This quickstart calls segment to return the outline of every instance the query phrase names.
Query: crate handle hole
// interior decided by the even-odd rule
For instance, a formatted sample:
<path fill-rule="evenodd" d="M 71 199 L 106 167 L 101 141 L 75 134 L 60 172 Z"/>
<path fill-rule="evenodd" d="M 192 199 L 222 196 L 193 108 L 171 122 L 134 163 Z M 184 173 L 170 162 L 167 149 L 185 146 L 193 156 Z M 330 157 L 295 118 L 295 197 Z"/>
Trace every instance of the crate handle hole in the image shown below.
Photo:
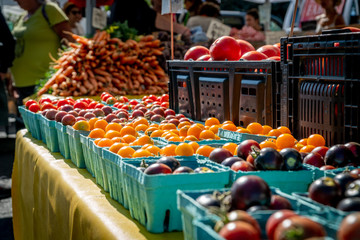
<path fill-rule="evenodd" d="M 242 111 L 245 109 L 242 107 L 239 109 Z"/>
<path fill-rule="evenodd" d="M 203 104 L 206 102 L 202 101 L 202 105 Z"/>
<path fill-rule="evenodd" d="M 223 105 L 219 104 L 219 108 L 220 107 Z"/>
<path fill-rule="evenodd" d="M 252 88 L 250 88 L 249 91 L 249 95 L 256 96 L 256 89 Z"/>
<path fill-rule="evenodd" d="M 219 89 L 222 87 L 219 85 L 218 88 Z"/>
<path fill-rule="evenodd" d="M 255 113 L 257 111 L 254 109 L 252 109 L 252 112 Z"/>
<path fill-rule="evenodd" d="M 213 107 L 214 106 L 217 104 L 213 103 Z"/>
<path fill-rule="evenodd" d="M 249 112 L 249 108 L 246 108 L 246 111 Z"/>
<path fill-rule="evenodd" d="M 207 102 L 207 105 L 210 105 L 210 102 Z"/>
<path fill-rule="evenodd" d="M 221 98 L 221 95 L 219 93 L 218 98 Z"/>
<path fill-rule="evenodd" d="M 213 92 L 212 97 L 215 97 L 215 94 Z"/>
<path fill-rule="evenodd" d="M 168 210 L 170 209 L 166 210 L 165 214 L 164 223 L 164 232 L 167 232 L 169 228 L 170 214 L 170 210 Z"/>
<path fill-rule="evenodd" d="M 244 126 L 244 122 L 242 121 L 240 121 L 240 125 L 243 126 Z"/>
<path fill-rule="evenodd" d="M 204 93 L 202 91 L 201 95 L 204 96 Z"/>
<path fill-rule="evenodd" d="M 242 88 L 241 93 L 241 94 L 246 95 L 248 95 L 248 88 Z"/>
<path fill-rule="evenodd" d="M 215 86 L 213 85 L 210 87 L 215 88 Z"/>

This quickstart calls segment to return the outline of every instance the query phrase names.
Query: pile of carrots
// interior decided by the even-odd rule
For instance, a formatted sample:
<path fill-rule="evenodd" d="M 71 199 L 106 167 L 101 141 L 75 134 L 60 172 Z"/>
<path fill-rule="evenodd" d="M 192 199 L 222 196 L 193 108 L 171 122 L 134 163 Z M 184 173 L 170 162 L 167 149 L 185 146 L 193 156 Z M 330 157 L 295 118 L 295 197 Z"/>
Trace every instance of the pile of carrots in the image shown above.
<path fill-rule="evenodd" d="M 70 33 L 78 43 L 69 43 L 70 49 L 62 53 L 59 59 L 55 60 L 53 68 L 57 70 L 41 89 L 37 92 L 39 96 L 46 93 L 51 87 L 55 96 L 81 96 L 88 95 L 93 96 L 105 91 L 117 95 L 123 95 L 130 94 L 134 95 L 151 94 L 161 94 L 168 91 L 168 77 L 157 61 L 157 56 L 162 55 L 162 49 L 160 46 L 160 41 L 155 39 L 153 35 L 144 36 L 140 38 L 139 42 L 130 39 L 124 42 L 117 38 L 110 38 L 110 34 L 105 31 L 99 31 L 94 35 L 93 39 L 89 39 Z"/>

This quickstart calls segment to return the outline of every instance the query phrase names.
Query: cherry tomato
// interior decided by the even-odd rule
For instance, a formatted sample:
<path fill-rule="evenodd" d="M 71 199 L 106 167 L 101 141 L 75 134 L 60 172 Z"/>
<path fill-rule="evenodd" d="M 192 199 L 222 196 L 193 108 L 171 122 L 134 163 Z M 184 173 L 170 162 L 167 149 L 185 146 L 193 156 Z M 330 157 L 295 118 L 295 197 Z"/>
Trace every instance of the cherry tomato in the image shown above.
<path fill-rule="evenodd" d="M 43 98 L 39 100 L 39 103 L 40 105 L 44 103 L 44 102 L 48 102 L 51 103 L 52 102 L 50 98 Z"/>
<path fill-rule="evenodd" d="M 74 108 L 85 109 L 89 108 L 88 107 L 88 104 L 86 102 L 82 101 L 76 101 L 74 105 Z"/>
<path fill-rule="evenodd" d="M 97 108 L 101 109 L 104 105 L 104 104 L 99 103 L 94 107 Z"/>
<path fill-rule="evenodd" d="M 236 40 L 240 47 L 241 56 L 250 51 L 255 51 L 255 49 L 252 44 L 245 40 L 238 39 Z"/>
<path fill-rule="evenodd" d="M 88 109 L 94 109 L 98 103 L 99 102 L 94 101 L 92 102 L 88 105 Z"/>
<path fill-rule="evenodd" d="M 169 100 L 169 95 L 167 94 L 163 94 L 160 99 L 160 102 L 168 102 Z"/>
<path fill-rule="evenodd" d="M 29 110 L 32 112 L 36 112 L 35 113 L 39 111 L 40 109 L 40 107 L 38 103 L 36 102 L 34 103 L 33 103 L 29 106 Z"/>
<path fill-rule="evenodd" d="M 46 102 L 41 105 L 41 109 L 42 111 L 46 109 L 57 109 L 52 103 Z"/>
<path fill-rule="evenodd" d="M 265 54 L 268 58 L 269 57 L 279 56 L 280 58 L 280 49 L 272 45 L 265 45 L 257 49 L 257 53 L 258 52 Z"/>
<path fill-rule="evenodd" d="M 129 99 L 127 97 L 123 96 L 122 96 L 119 98 L 120 102 L 125 103 L 129 102 Z"/>
<path fill-rule="evenodd" d="M 169 102 L 162 102 L 160 106 L 165 108 L 169 108 Z"/>
<path fill-rule="evenodd" d="M 32 103 L 37 103 L 37 101 L 33 100 L 29 100 L 25 103 L 25 107 L 28 109 L 30 105 L 34 104 Z"/>
<path fill-rule="evenodd" d="M 114 96 L 111 96 L 113 95 L 107 94 L 102 97 L 102 101 L 106 102 L 107 99 Z"/>
<path fill-rule="evenodd" d="M 69 104 L 70 104 L 68 100 L 66 99 L 62 99 L 57 102 L 57 107 L 59 108 L 64 105 Z"/>
<path fill-rule="evenodd" d="M 131 100 L 129 103 L 130 105 L 134 105 L 134 106 L 138 104 L 139 104 L 139 102 L 135 100 Z"/>

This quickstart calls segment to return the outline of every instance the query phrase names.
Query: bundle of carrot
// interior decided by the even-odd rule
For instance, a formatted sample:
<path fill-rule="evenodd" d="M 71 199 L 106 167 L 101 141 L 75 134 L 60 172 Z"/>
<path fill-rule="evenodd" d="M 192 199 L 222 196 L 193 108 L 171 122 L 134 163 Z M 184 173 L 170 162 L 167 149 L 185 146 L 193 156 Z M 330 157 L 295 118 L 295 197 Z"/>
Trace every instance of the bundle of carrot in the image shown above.
<path fill-rule="evenodd" d="M 58 60 L 54 60 L 53 68 L 57 70 L 41 89 L 37 93 L 39 96 L 45 93 L 52 87 L 53 95 L 62 96 L 79 96 L 88 95 L 93 96 L 105 91 L 117 95 L 123 95 L 130 94 L 134 95 L 147 94 L 161 94 L 168 91 L 168 77 L 159 65 L 156 56 L 161 55 L 163 50 L 160 46 L 160 41 L 155 39 L 152 35 L 144 36 L 140 38 L 139 42 L 130 39 L 124 42 L 117 38 L 110 38 L 110 35 L 105 31 L 99 31 L 94 35 L 93 39 L 89 39 L 70 33 L 79 44 L 69 43 L 70 49 L 62 53 Z"/>

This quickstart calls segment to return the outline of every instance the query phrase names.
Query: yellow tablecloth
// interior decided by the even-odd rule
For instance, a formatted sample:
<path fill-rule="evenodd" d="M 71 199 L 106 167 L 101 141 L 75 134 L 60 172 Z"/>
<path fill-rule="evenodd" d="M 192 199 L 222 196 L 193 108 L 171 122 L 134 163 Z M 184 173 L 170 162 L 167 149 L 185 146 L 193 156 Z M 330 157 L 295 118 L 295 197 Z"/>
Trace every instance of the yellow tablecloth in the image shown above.
<path fill-rule="evenodd" d="M 58 153 L 51 153 L 42 142 L 35 139 L 25 129 L 17 133 L 15 156 L 12 179 L 13 226 L 15 239 L 37 240 L 42 239 L 116 239 L 172 239 L 183 239 L 183 232 L 178 232 L 158 234 L 150 234 L 146 229 L 130 216 L 129 212 L 118 203 L 110 198 L 109 194 L 96 184 L 94 178 L 84 169 L 78 169 L 70 160 L 66 160 Z"/>

